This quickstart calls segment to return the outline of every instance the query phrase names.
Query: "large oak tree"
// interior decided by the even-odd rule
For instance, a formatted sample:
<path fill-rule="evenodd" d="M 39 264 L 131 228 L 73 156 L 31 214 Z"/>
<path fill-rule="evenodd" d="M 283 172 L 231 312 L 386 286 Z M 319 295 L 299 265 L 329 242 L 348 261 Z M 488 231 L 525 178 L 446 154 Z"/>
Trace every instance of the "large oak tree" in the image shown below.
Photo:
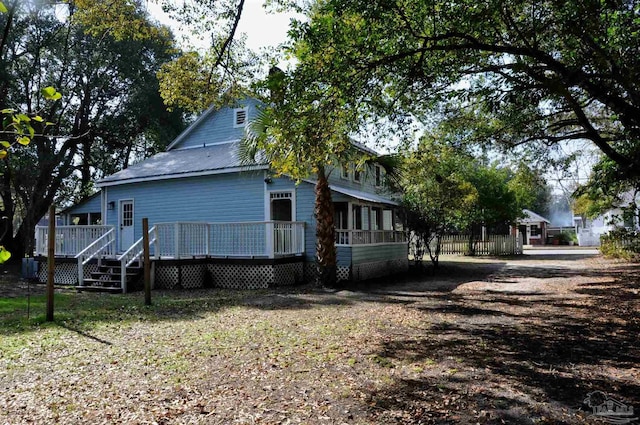
<path fill-rule="evenodd" d="M 8 13 L 0 15 L 0 108 L 14 108 L 29 116 L 38 113 L 44 118 L 44 123 L 33 122 L 35 134 L 29 145 L 12 151 L 0 164 L 2 209 L 8 228 L 2 243 L 18 258 L 30 251 L 35 225 L 52 203 L 73 200 L 89 194 L 94 179 L 123 167 L 138 154 L 144 156 L 147 151 L 159 147 L 182 129 L 181 113 L 168 114 L 158 93 L 158 84 L 155 74 L 160 65 L 174 57 L 173 39 L 167 29 L 152 23 L 138 2 L 121 0 L 117 9 L 131 25 L 124 31 L 117 25 L 93 28 L 90 24 L 89 13 L 99 2 L 73 2 L 57 4 L 15 0 L 6 4 Z M 55 86 L 63 96 L 53 102 L 45 102 L 40 89 Z M 101 25 L 114 22 L 103 18 Z M 54 124 L 45 126 L 46 121 Z"/>
<path fill-rule="evenodd" d="M 530 142 L 545 147 L 561 142 L 587 138 L 618 166 L 621 178 L 640 174 L 640 81 L 637 77 L 640 61 L 640 3 L 628 0 L 615 1 L 584 0 L 575 2 L 535 0 L 507 2 L 501 0 L 467 1 L 360 0 L 345 2 L 341 0 L 316 1 L 307 11 L 310 20 L 298 23 L 293 33 L 301 62 L 314 64 L 322 75 L 321 80 L 327 81 L 351 95 L 353 106 L 360 109 L 365 119 L 371 111 L 379 115 L 401 119 L 411 113 L 425 121 L 463 115 L 479 117 L 469 128 L 470 137 L 510 147 Z"/>

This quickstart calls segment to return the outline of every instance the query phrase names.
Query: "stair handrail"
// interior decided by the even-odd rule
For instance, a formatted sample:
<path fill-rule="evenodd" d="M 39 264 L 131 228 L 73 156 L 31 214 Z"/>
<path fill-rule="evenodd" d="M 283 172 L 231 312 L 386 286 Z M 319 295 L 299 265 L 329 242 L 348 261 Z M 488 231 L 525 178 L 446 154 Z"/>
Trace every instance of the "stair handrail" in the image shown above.
<path fill-rule="evenodd" d="M 136 260 L 140 260 L 143 253 L 143 239 L 142 237 L 116 259 L 120 262 L 121 274 L 121 284 L 122 292 L 126 294 L 127 287 L 126 272 L 126 268 L 133 264 Z M 156 242 L 156 232 L 155 225 L 148 230 L 149 238 L 149 246 Z"/>
<path fill-rule="evenodd" d="M 79 286 L 83 286 L 84 280 L 84 265 L 99 255 L 107 254 L 105 255 L 113 255 L 115 242 L 115 228 L 111 226 L 112 228 L 73 257 L 78 260 L 78 278 Z"/>

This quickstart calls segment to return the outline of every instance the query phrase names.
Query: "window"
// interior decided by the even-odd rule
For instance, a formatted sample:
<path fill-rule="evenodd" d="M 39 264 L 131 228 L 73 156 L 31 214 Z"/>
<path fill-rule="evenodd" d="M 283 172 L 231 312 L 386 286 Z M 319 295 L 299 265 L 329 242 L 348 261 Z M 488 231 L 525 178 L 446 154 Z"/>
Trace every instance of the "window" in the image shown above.
<path fill-rule="evenodd" d="M 358 171 L 357 166 L 355 169 L 354 167 L 353 177 L 353 181 L 356 182 L 361 182 L 362 173 L 359 169 Z"/>
<path fill-rule="evenodd" d="M 344 179 L 348 180 L 349 178 L 349 165 L 343 165 L 341 168 L 341 178 Z"/>
<path fill-rule="evenodd" d="M 378 165 L 376 165 L 375 168 L 375 186 L 377 187 L 381 187 L 382 185 L 382 167 Z"/>
<path fill-rule="evenodd" d="M 75 225 L 85 225 L 89 224 L 87 220 L 88 220 L 88 214 L 72 214 L 71 217 L 70 224 Z"/>
<path fill-rule="evenodd" d="M 234 127 L 243 127 L 246 125 L 247 119 L 247 108 L 236 108 L 238 109 L 234 109 Z"/>
<path fill-rule="evenodd" d="M 133 226 L 133 203 L 131 202 L 127 202 L 122 204 L 121 218 L 121 225 L 124 226 Z"/>
<path fill-rule="evenodd" d="M 335 202 L 334 205 L 334 225 L 336 229 L 348 229 L 348 204 L 345 202 Z"/>
<path fill-rule="evenodd" d="M 541 236 L 542 232 L 541 228 L 537 225 L 531 225 L 530 229 L 531 231 L 531 236 Z"/>
<path fill-rule="evenodd" d="M 363 223 L 362 219 L 363 211 L 361 206 L 357 205 L 353 205 L 352 209 L 353 223 L 353 229 L 357 229 L 358 230 L 363 229 Z"/>
<path fill-rule="evenodd" d="M 387 209 L 383 210 L 383 230 L 394 230 L 393 227 L 393 211 L 391 210 L 385 210 Z"/>
<path fill-rule="evenodd" d="M 371 230 L 370 215 L 370 207 L 366 206 L 362 206 L 362 230 Z"/>
<path fill-rule="evenodd" d="M 371 210 L 371 230 L 382 230 L 383 228 L 383 220 L 382 209 L 377 207 L 372 207 Z"/>

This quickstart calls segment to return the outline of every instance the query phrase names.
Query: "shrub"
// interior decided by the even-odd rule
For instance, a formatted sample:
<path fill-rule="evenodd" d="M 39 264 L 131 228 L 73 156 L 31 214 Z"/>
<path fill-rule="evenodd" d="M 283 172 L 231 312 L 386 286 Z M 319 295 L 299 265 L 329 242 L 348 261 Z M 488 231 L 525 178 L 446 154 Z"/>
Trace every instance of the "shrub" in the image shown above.
<path fill-rule="evenodd" d="M 613 230 L 606 235 L 601 235 L 601 245 L 600 250 L 602 254 L 608 257 L 630 260 L 636 259 L 640 257 L 640 232 L 623 228 L 618 228 Z"/>

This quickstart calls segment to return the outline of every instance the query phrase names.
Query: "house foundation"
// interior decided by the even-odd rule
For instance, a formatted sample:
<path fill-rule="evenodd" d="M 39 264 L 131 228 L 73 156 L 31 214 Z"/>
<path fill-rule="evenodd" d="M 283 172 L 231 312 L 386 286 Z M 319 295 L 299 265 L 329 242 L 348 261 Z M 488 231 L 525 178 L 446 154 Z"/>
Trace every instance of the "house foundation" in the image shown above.
<path fill-rule="evenodd" d="M 209 288 L 244 289 L 263 289 L 280 286 L 294 285 L 303 282 L 303 257 L 286 257 L 275 259 L 238 259 L 214 258 L 183 260 L 152 260 L 152 267 L 154 278 L 154 289 L 186 289 Z"/>

